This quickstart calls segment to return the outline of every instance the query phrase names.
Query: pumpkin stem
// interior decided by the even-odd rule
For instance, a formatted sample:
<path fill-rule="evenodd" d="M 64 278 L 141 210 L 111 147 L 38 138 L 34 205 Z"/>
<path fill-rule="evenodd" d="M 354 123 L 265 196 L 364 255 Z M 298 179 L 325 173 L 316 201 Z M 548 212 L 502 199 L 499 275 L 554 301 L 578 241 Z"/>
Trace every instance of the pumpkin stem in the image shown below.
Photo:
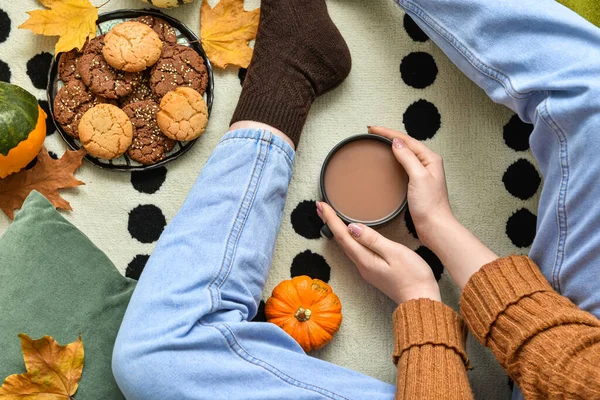
<path fill-rule="evenodd" d="M 304 309 L 303 307 L 299 307 L 295 314 L 295 318 L 300 322 L 304 322 L 309 320 L 312 314 L 312 313 L 310 309 Z"/>

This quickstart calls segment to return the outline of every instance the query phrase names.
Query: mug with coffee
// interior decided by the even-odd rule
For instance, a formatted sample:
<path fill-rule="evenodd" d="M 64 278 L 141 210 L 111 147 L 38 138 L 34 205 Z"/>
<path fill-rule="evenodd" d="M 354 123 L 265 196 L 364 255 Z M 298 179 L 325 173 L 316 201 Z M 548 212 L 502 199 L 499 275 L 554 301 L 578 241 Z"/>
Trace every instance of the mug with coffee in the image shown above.
<path fill-rule="evenodd" d="M 323 200 L 331 206 L 346 224 L 359 223 L 372 227 L 379 227 L 389 222 L 399 215 L 406 206 L 407 200 L 408 177 L 404 169 L 396 159 L 392 150 L 392 141 L 383 137 L 365 134 L 350 137 L 337 144 L 330 152 L 323 163 L 320 180 L 320 189 Z M 324 225 L 321 231 L 322 235 L 329 238 L 334 237 L 328 226 Z"/>

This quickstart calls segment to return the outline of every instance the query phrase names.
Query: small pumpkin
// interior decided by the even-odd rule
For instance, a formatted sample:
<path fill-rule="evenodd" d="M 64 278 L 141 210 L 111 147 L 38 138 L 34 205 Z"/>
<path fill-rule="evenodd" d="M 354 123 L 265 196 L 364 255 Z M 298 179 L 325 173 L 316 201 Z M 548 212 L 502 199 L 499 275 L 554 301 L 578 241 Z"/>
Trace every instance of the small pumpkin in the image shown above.
<path fill-rule="evenodd" d="M 190 3 L 194 0 L 141 0 L 143 1 L 150 4 L 160 8 L 170 8 L 179 6 L 188 3 Z"/>
<path fill-rule="evenodd" d="M 330 342 L 337 331 L 342 321 L 342 306 L 339 298 L 328 284 L 318 279 L 313 279 L 307 276 L 299 276 L 282 282 L 275 287 L 270 298 L 266 301 L 265 312 L 267 321 L 276 324 L 296 340 L 306 352 L 318 349 Z"/>
<path fill-rule="evenodd" d="M 19 171 L 34 159 L 42 148 L 46 134 L 46 115 L 39 105 L 35 97 L 20 87 L 0 81 L 0 178 L 4 178 L 10 174 Z"/>

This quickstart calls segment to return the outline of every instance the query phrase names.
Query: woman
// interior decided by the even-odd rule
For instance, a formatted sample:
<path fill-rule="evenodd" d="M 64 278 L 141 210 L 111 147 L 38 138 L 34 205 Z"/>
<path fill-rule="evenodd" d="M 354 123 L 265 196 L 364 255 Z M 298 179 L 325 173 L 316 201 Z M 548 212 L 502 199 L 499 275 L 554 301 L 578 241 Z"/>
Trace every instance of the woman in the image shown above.
<path fill-rule="evenodd" d="M 328 15 L 324 0 L 263 0 L 255 52 L 230 129 L 213 152 L 181 210 L 165 230 L 140 280 L 127 311 L 114 350 L 113 370 L 118 384 L 128 399 L 387 399 L 472 399 L 467 378 L 462 317 L 440 302 L 439 290 L 429 267 L 415 253 L 361 225 L 345 226 L 325 203 L 318 203 L 319 213 L 366 280 L 400 304 L 395 314 L 397 387 L 305 355 L 299 345 L 276 325 L 248 322 L 255 314 L 268 272 L 292 170 L 294 151 L 310 108 L 316 97 L 338 85 L 350 72 L 350 56 L 345 43 Z M 600 298 L 590 278 L 597 277 L 594 225 L 600 214 L 593 204 L 600 189 L 592 184 L 600 165 L 592 161 L 600 144 L 596 131 L 600 126 L 600 73 L 594 66 L 600 58 L 600 31 L 552 0 L 506 0 L 500 3 L 483 0 L 396 0 L 456 64 L 495 99 L 517 111 L 523 119 L 536 123 L 531 145 L 546 179 L 540 206 L 539 232 L 531 254 L 557 289 L 585 309 L 600 316 Z M 451 216 L 441 158 L 415 139 L 384 128 L 371 126 L 370 132 L 394 139 L 394 153 L 410 175 L 409 204 L 420 239 L 437 254 L 463 291 L 460 312 L 475 336 L 492 350 L 528 398 L 600 398 L 600 321 L 554 291 L 535 264 L 525 256 L 499 259 Z"/>

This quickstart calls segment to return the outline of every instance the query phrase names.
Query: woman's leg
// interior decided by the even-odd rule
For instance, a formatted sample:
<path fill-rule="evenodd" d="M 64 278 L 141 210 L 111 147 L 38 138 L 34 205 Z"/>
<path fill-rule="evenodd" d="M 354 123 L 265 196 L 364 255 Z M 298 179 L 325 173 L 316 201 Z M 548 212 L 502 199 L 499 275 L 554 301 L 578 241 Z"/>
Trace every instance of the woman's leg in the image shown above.
<path fill-rule="evenodd" d="M 544 183 L 538 213 L 538 230 L 530 255 L 538 264 L 553 286 L 583 309 L 600 316 L 600 291 L 596 290 L 600 274 L 600 236 L 597 228 L 600 224 L 600 185 L 596 182 L 600 173 L 600 111 L 600 30 L 570 10 L 553 0 L 395 0 L 420 26 L 464 73 L 487 92 L 492 99 L 511 108 L 525 121 L 535 124 L 530 140 L 531 147 L 544 177 Z"/>
<path fill-rule="evenodd" d="M 597 287 L 600 276 L 600 234 L 598 230 L 600 223 L 600 185 L 596 182 L 600 174 L 600 68 L 600 30 L 570 10 L 553 0 L 395 0 L 439 46 L 457 66 L 495 101 L 507 106 L 519 114 L 523 121 L 534 123 L 534 130 L 530 139 L 531 148 L 545 179 L 538 211 L 537 233 L 530 255 L 556 290 L 568 297 L 581 308 L 600 317 L 600 292 Z M 517 389 L 514 398 L 523 398 Z"/>
<path fill-rule="evenodd" d="M 327 15 L 324 0 L 263 0 L 263 9 L 255 53 L 231 128 L 244 127 L 226 134 L 212 154 L 182 207 L 163 234 L 141 277 L 125 316 L 114 348 L 113 369 L 118 384 L 128 399 L 175 399 L 261 399 L 392 399 L 395 391 L 394 386 L 306 355 L 289 335 L 274 324 L 247 322 L 255 316 L 269 270 L 292 172 L 294 152 L 287 138 L 296 146 L 311 103 L 322 89 L 336 86 L 349 73 L 349 57 L 344 42 Z M 330 31 L 325 49 L 309 40 L 302 30 L 303 20 L 285 20 L 302 14 L 312 32 Z M 281 44 L 269 44 L 272 38 L 278 38 Z M 273 135 L 272 131 L 283 132 L 282 137 Z M 290 35 L 290 26 L 298 29 Z M 281 33 L 271 31 L 283 28 Z"/>

